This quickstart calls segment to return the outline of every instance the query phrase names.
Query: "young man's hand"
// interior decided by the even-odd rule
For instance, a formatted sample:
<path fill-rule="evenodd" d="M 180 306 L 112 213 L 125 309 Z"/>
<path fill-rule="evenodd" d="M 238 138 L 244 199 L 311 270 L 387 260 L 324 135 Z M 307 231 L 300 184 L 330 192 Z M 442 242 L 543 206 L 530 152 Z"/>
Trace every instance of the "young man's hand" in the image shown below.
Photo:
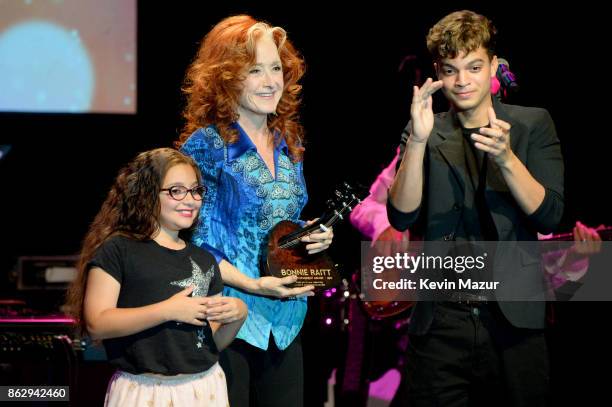
<path fill-rule="evenodd" d="M 424 143 L 426 142 L 433 128 L 434 120 L 432 97 L 433 93 L 442 88 L 443 82 L 439 80 L 434 82 L 431 78 L 428 78 L 421 88 L 413 86 L 413 95 L 411 107 L 411 119 L 412 126 L 410 139 L 415 142 Z"/>

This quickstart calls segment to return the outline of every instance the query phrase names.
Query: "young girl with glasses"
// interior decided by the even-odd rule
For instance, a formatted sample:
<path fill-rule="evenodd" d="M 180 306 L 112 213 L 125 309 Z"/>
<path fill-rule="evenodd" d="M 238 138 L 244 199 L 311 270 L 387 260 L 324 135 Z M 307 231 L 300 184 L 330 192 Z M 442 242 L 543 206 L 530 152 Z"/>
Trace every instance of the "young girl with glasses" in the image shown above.
<path fill-rule="evenodd" d="M 109 382 L 105 406 L 145 405 L 228 406 L 225 374 L 217 362 L 219 351 L 227 346 L 233 339 L 246 317 L 246 305 L 240 299 L 220 296 L 223 286 L 217 262 L 209 252 L 191 244 L 184 234 L 194 226 L 205 194 L 198 167 L 191 159 L 172 149 L 164 148 L 141 153 L 121 171 L 86 236 L 78 266 L 79 276 L 70 288 L 68 302 L 82 327 L 94 339 L 103 340 L 108 359 L 118 370 Z"/>

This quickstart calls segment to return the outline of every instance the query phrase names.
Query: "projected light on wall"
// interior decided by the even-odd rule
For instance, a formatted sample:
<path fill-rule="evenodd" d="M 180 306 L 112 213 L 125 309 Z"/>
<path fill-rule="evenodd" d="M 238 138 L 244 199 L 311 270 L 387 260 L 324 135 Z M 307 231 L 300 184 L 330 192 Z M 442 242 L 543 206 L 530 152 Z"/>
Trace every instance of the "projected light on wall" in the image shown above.
<path fill-rule="evenodd" d="M 6 112 L 93 113 L 136 113 L 136 0 L 37 0 L 0 0 L 0 111 Z"/>
<path fill-rule="evenodd" d="M 45 22 L 30 22 L 15 26 L 0 36 L 0 90 L 0 110 L 12 110 L 32 112 L 86 112 L 91 108 L 94 85 L 94 74 L 91 61 L 76 31 L 69 32 L 61 27 Z"/>

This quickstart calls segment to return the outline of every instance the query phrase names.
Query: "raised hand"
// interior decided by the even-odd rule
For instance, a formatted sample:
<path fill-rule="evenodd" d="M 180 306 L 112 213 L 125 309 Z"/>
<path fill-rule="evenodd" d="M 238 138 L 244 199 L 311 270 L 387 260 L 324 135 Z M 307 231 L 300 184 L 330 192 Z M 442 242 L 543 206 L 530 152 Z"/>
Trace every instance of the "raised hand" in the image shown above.
<path fill-rule="evenodd" d="M 498 165 L 503 166 L 509 161 L 513 153 L 510 146 L 510 135 L 511 125 L 505 121 L 497 119 L 493 108 L 489 106 L 488 112 L 490 128 L 480 128 L 480 134 L 472 134 L 471 137 L 475 142 L 475 147 L 487 153 Z"/>
<path fill-rule="evenodd" d="M 417 142 L 425 143 L 432 131 L 434 122 L 434 116 L 432 104 L 432 94 L 443 87 L 443 81 L 434 81 L 429 77 L 424 84 L 420 88 L 416 86 L 413 87 L 413 96 L 411 106 L 411 121 L 412 125 L 411 134 L 411 140 Z"/>

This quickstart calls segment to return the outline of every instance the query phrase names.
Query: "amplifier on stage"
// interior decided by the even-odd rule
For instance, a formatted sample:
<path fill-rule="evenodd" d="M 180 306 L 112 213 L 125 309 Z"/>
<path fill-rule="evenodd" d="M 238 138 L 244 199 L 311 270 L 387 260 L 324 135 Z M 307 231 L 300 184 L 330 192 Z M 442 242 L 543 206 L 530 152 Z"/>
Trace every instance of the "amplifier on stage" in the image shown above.
<path fill-rule="evenodd" d="M 17 289 L 21 290 L 36 289 L 66 289 L 70 282 L 74 280 L 77 274 L 76 265 L 78 256 L 29 256 L 19 257 L 16 273 L 17 275 Z"/>
<path fill-rule="evenodd" d="M 17 300 L 0 300 L 0 384 L 14 386 L 69 386 L 71 405 L 99 405 L 103 403 L 107 384 L 116 369 L 107 363 L 103 347 L 77 335 L 75 328 L 75 320 L 62 314 L 50 315 L 39 315 L 28 308 L 29 315 L 21 312 L 17 308 L 25 302 Z"/>

